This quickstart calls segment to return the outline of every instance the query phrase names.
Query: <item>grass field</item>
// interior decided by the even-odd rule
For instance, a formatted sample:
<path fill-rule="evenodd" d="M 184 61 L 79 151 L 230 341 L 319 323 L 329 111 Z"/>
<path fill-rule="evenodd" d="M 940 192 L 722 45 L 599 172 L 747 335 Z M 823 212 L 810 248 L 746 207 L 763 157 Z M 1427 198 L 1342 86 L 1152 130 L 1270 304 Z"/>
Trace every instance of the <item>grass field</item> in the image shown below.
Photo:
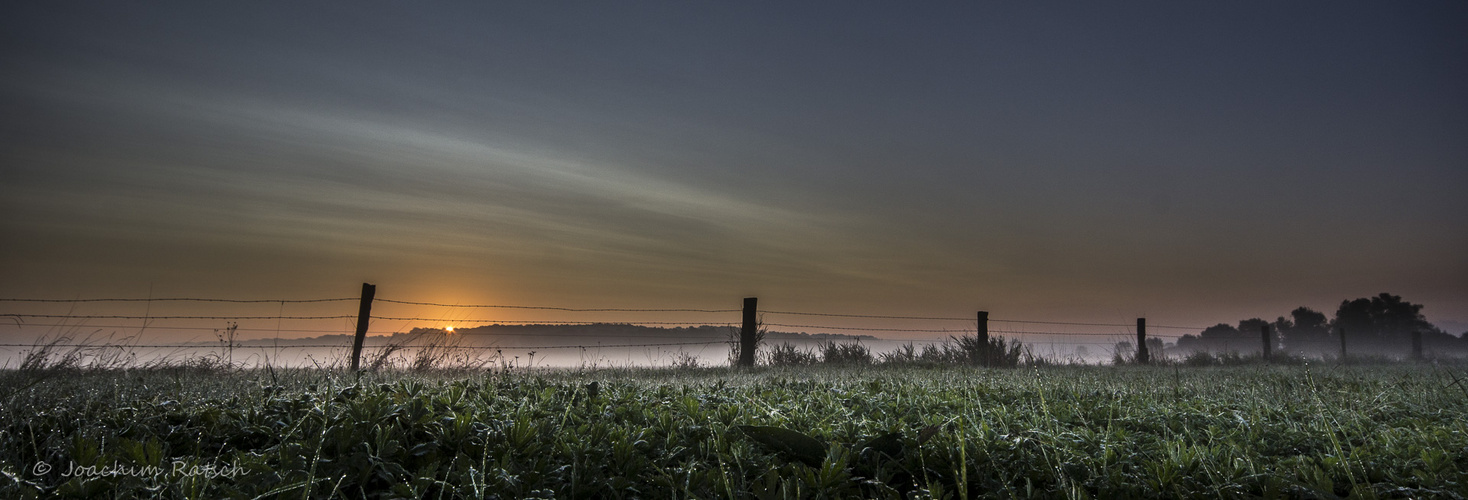
<path fill-rule="evenodd" d="M 1468 494 L 1468 374 L 1463 365 L 1311 365 L 1193 368 L 1063 366 L 1001 370 L 878 366 L 861 368 L 646 370 L 533 373 L 349 374 L 323 371 L 149 370 L 73 372 L 5 372 L 0 378 L 0 497 L 300 498 L 305 497 L 506 498 L 889 498 L 1404 497 L 1459 498 Z"/>

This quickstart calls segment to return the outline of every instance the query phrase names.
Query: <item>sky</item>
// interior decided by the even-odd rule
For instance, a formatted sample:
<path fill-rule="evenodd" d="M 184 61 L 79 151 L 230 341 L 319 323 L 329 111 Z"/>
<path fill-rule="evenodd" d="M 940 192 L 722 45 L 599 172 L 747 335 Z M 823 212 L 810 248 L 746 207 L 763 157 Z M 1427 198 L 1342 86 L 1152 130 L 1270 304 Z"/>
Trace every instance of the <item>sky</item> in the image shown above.
<path fill-rule="evenodd" d="M 1254 317 L 1273 319 L 1303 305 L 1332 314 L 1342 300 L 1392 293 L 1422 305 L 1429 320 L 1455 334 L 1468 330 L 1468 6 L 1461 2 L 1057 2 L 892 4 L 876 2 L 567 2 L 187 2 L 6 2 L 0 15 L 0 298 L 203 297 L 261 299 L 352 297 L 369 281 L 383 298 L 464 304 L 737 309 L 745 296 L 772 310 L 969 317 L 983 309 L 996 318 L 1204 326 Z M 526 318 L 517 311 L 403 311 L 466 318 Z M 874 322 L 806 317 L 780 320 L 847 326 Z M 678 319 L 669 315 L 601 316 L 595 320 Z M 353 315 L 355 303 L 331 305 Z"/>

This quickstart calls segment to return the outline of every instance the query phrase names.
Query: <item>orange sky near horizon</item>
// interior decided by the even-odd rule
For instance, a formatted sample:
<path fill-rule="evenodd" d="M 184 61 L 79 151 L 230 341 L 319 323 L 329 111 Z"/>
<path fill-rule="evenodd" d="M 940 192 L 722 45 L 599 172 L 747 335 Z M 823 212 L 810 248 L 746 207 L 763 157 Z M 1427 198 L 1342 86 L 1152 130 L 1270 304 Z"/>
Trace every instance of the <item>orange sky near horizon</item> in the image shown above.
<path fill-rule="evenodd" d="M 591 5 L 357 5 L 99 4 L 15 3 L 0 11 L 0 299 L 145 298 L 304 299 L 356 297 L 363 282 L 377 284 L 379 298 L 418 302 L 600 308 L 739 309 L 743 297 L 758 297 L 765 311 L 969 318 L 982 309 L 997 319 L 1105 324 L 1101 333 L 1122 335 L 1141 316 L 1153 324 L 1197 327 L 1284 316 L 1300 305 L 1331 315 L 1342 301 L 1388 292 L 1423 306 L 1427 319 L 1452 334 L 1468 332 L 1468 68 L 1468 6 L 1456 2 L 1160 5 Z M 447 308 L 378 303 L 373 315 L 417 319 L 375 321 L 372 334 L 508 320 L 737 323 L 740 315 Z M 0 314 L 353 316 L 355 302 L 321 304 L 0 304 Z M 0 328 L 0 344 L 68 333 L 134 335 L 141 320 L 11 317 Z M 942 333 L 857 330 L 974 328 L 965 321 L 769 315 L 769 323 L 826 326 L 894 338 L 929 338 Z M 349 333 L 354 319 L 241 322 L 249 336 Z M 159 319 L 142 331 L 152 339 L 209 340 L 223 320 L 176 323 Z M 1048 330 L 995 323 L 1011 332 Z"/>

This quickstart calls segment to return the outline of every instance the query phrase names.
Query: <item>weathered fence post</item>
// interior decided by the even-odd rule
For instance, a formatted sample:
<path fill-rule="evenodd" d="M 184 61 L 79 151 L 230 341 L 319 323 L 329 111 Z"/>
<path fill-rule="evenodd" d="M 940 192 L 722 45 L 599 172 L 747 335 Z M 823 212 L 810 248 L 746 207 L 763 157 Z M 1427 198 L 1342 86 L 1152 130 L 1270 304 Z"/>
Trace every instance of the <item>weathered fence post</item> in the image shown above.
<path fill-rule="evenodd" d="M 1137 351 L 1136 360 L 1138 364 L 1143 365 L 1148 364 L 1150 360 L 1149 352 L 1146 343 L 1146 325 L 1145 318 L 1137 318 L 1137 325 L 1136 329 L 1137 335 Z"/>
<path fill-rule="evenodd" d="M 1347 355 L 1346 338 L 1346 331 L 1344 327 L 1339 327 L 1340 343 L 1340 358 L 1342 364 L 1346 363 L 1348 354 Z"/>
<path fill-rule="evenodd" d="M 740 352 L 738 366 L 752 367 L 755 363 L 755 353 L 757 341 L 757 320 L 756 316 L 757 304 L 757 297 L 744 298 L 742 325 L 740 340 Z"/>
<path fill-rule="evenodd" d="M 363 283 L 360 302 L 358 320 L 356 326 L 354 341 L 353 346 L 351 368 L 354 372 L 359 370 L 361 353 L 366 334 L 370 321 L 371 305 L 375 295 L 375 285 Z"/>
<path fill-rule="evenodd" d="M 1422 334 L 1421 330 L 1414 330 L 1411 335 L 1411 359 L 1414 361 L 1419 361 L 1423 360 L 1423 355 Z"/>
<path fill-rule="evenodd" d="M 977 327 L 976 325 L 977 338 L 979 345 L 980 361 L 983 366 L 990 366 L 990 356 L 988 326 L 988 317 L 989 313 L 986 311 L 977 311 Z"/>
<path fill-rule="evenodd" d="M 1266 362 L 1270 362 L 1272 355 L 1272 351 L 1273 345 L 1270 325 L 1267 324 L 1262 326 L 1261 330 L 1262 346 L 1262 359 Z"/>

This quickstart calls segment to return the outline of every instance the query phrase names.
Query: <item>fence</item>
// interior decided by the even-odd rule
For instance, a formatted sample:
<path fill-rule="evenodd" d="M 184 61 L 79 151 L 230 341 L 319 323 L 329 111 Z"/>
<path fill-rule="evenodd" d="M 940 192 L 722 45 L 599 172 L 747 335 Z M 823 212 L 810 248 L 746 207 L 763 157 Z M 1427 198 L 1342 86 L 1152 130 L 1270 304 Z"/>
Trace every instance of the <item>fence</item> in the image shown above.
<path fill-rule="evenodd" d="M 373 315 L 374 305 L 392 305 L 460 312 L 482 310 L 548 311 L 562 313 L 628 313 L 698 315 L 730 315 L 739 312 L 736 365 L 754 366 L 759 328 L 803 329 L 826 333 L 888 334 L 943 334 L 938 338 L 904 338 L 899 341 L 917 343 L 941 343 L 956 335 L 976 335 L 982 349 L 988 349 L 990 335 L 1003 335 L 1032 347 L 1041 346 L 1118 346 L 1135 339 L 1134 361 L 1143 365 L 1157 359 L 1149 350 L 1148 339 L 1176 340 L 1177 336 L 1149 335 L 1148 330 L 1201 331 L 1204 327 L 1148 325 L 1144 317 L 1131 323 L 1075 322 L 991 318 L 988 311 L 979 311 L 972 317 L 849 314 L 805 311 L 759 310 L 757 298 L 746 298 L 741 309 L 657 308 L 575 308 L 571 307 L 480 304 L 455 304 L 377 298 L 375 285 L 364 283 L 360 297 L 297 300 L 293 299 L 247 300 L 200 298 L 38 299 L 0 299 L 8 304 L 113 304 L 146 303 L 149 311 L 142 314 L 46 314 L 30 312 L 0 313 L 18 326 L 77 327 L 88 321 L 103 320 L 141 321 L 140 325 L 84 325 L 90 328 L 127 328 L 200 331 L 200 327 L 156 325 L 160 321 L 233 321 L 229 334 L 239 331 L 273 332 L 278 341 L 281 334 L 321 333 L 336 334 L 352 331 L 351 344 L 304 344 L 260 346 L 229 346 L 233 348 L 351 348 L 350 363 L 352 371 L 361 369 L 362 352 L 370 325 L 375 321 L 442 324 L 541 325 L 603 324 L 607 323 L 668 326 L 721 325 L 733 328 L 734 321 L 602 321 L 518 320 L 462 317 L 456 313 L 392 315 Z M 161 315 L 149 314 L 153 305 L 174 302 L 222 305 L 231 304 L 278 305 L 276 315 Z M 558 349 L 647 348 L 705 346 L 728 343 L 728 339 L 698 342 L 680 341 L 584 345 L 572 344 L 545 346 L 455 346 L 451 349 L 522 350 Z M 814 318 L 893 322 L 965 323 L 955 328 L 901 328 L 823 324 Z M 286 306 L 331 304 L 357 302 L 357 314 L 285 315 Z M 283 321 L 299 322 L 350 321 L 350 328 L 322 329 L 283 328 Z M 1261 333 L 1262 357 L 1269 360 L 1278 341 L 1267 325 Z M 198 349 L 208 344 L 157 343 L 128 345 L 135 348 Z M 238 328 L 238 321 L 276 321 L 275 328 Z M 64 347 L 99 348 L 113 345 L 82 343 L 50 344 Z M 1421 337 L 1413 337 L 1413 358 L 1421 358 Z M 36 343 L 0 343 L 0 348 L 36 347 Z M 784 322 L 783 317 L 813 319 L 809 321 Z M 1344 332 L 1341 332 L 1341 354 L 1345 355 Z M 987 351 L 979 359 L 989 361 Z M 777 321 L 760 321 L 771 316 Z"/>

